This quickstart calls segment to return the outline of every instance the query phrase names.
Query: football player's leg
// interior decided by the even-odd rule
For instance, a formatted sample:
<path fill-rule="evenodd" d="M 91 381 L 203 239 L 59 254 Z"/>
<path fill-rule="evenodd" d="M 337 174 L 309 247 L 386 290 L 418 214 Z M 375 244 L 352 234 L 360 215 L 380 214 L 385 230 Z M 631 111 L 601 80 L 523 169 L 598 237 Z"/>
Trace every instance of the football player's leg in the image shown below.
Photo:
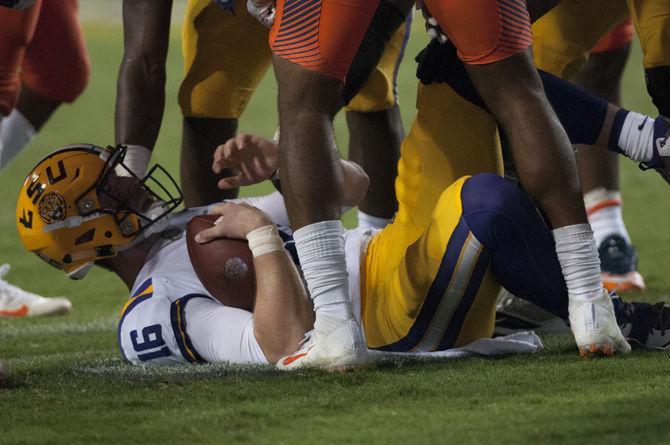
<path fill-rule="evenodd" d="M 394 191 L 394 182 L 397 175 L 397 165 L 401 142 L 404 137 L 404 131 L 397 101 L 397 74 L 409 35 L 411 23 L 411 14 L 402 25 L 397 28 L 386 44 L 386 48 L 377 65 L 369 74 L 361 90 L 348 104 L 346 116 L 350 134 L 349 143 L 349 158 L 363 167 L 370 178 L 370 186 L 367 196 L 358 206 L 358 227 L 382 228 L 389 223 L 397 209 L 397 202 Z M 380 9 L 389 2 L 382 1 L 371 27 L 375 26 Z M 400 11 L 395 19 L 402 20 Z"/>
<path fill-rule="evenodd" d="M 78 97 L 87 85 L 90 69 L 90 64 L 83 39 L 83 35 L 77 19 L 77 0 L 54 0 L 42 4 L 34 35 L 27 48 L 21 74 L 22 88 L 16 107 L 0 127 L 0 136 L 5 152 L 3 163 L 7 162 L 30 142 L 32 138 L 41 128 L 62 102 L 71 103 Z"/>
<path fill-rule="evenodd" d="M 0 9 L 0 37 L 0 92 L 0 116 L 7 116 L 11 111 L 16 103 L 20 89 L 20 71 L 26 48 L 33 36 L 42 2 L 38 1 L 35 5 L 22 11 L 5 8 Z"/>
<path fill-rule="evenodd" d="M 333 118 L 342 105 L 342 83 L 377 6 L 377 0 L 368 0 L 352 3 L 342 3 L 332 0 L 279 0 L 277 4 L 276 16 L 270 36 L 274 68 L 279 87 L 280 153 L 280 166 L 283 190 L 291 223 L 295 229 L 294 238 L 303 271 L 316 312 L 315 333 L 319 347 L 298 358 L 291 357 L 289 361 L 297 367 L 321 360 L 317 353 L 332 344 L 345 351 L 342 355 L 353 357 L 352 365 L 364 356 L 361 343 L 362 334 L 359 329 L 352 329 L 353 310 L 349 299 L 342 224 L 339 219 L 340 205 L 341 172 L 337 168 L 338 155 L 333 135 Z"/>
<path fill-rule="evenodd" d="M 621 202 L 618 190 L 618 160 L 615 155 L 601 150 L 579 149 L 578 161 L 589 218 L 598 245 L 605 286 L 610 289 L 616 286 L 621 290 L 628 287 L 645 287 L 642 278 L 635 270 L 636 256 L 625 229 L 620 213 L 620 206 L 608 206 L 601 211 L 597 210 L 602 201 L 613 203 Z M 533 47 L 535 61 L 538 67 L 564 78 L 572 75 L 584 61 L 590 44 L 625 13 L 622 2 L 615 3 L 598 1 L 566 0 L 533 25 Z M 593 54 L 580 77 L 582 85 L 595 87 L 595 93 L 614 103 L 618 102 L 616 95 L 605 90 L 601 84 L 609 79 L 615 88 L 626 58 L 627 50 L 623 48 L 632 40 L 632 30 L 629 23 L 623 23 L 615 28 L 593 48 L 595 52 L 607 50 L 604 54 Z M 616 251 L 616 261 L 606 253 Z M 617 238 L 609 238 L 613 229 L 617 232 Z M 583 77 L 587 73 L 593 78 L 590 82 Z M 611 61 L 607 66 L 602 65 L 606 60 Z M 606 225 L 609 229 L 602 231 Z"/>
<path fill-rule="evenodd" d="M 399 208 L 393 222 L 373 237 L 366 252 L 361 292 L 362 296 L 362 318 L 370 347 L 383 347 L 397 342 L 407 335 L 415 319 L 416 311 L 404 312 L 410 307 L 419 308 L 436 276 L 436 271 L 444 254 L 444 246 L 457 223 L 460 210 L 457 204 L 444 208 L 446 218 L 441 225 L 434 225 L 434 212 L 439 203 L 444 202 L 446 206 L 451 200 L 441 198 L 450 184 L 465 174 L 480 172 L 502 172 L 502 161 L 496 124 L 491 115 L 460 96 L 448 85 L 442 84 L 420 86 L 417 99 L 418 113 L 406 139 L 402 143 L 396 186 Z M 427 255 L 427 249 L 440 250 L 432 255 Z M 428 233 L 435 235 L 435 239 L 421 236 Z M 494 299 L 498 288 L 489 291 Z M 431 225 L 441 231 L 429 231 Z M 432 241 L 423 242 L 419 238 Z"/>
<path fill-rule="evenodd" d="M 15 10 L 8 8 L 0 8 L 0 123 L 2 123 L 5 117 L 11 113 L 17 102 L 21 88 L 20 71 L 28 44 L 33 37 L 41 6 L 41 1 L 26 10 Z M 2 169 L 16 153 L 4 148 L 4 144 L 0 138 L 0 169 Z"/>
<path fill-rule="evenodd" d="M 523 191 L 511 182 L 497 176 L 484 174 L 475 176 L 466 181 L 461 192 L 464 219 L 473 234 L 491 254 L 491 261 L 493 273 L 502 286 L 515 295 L 536 304 L 545 310 L 566 320 L 568 303 L 566 286 L 557 258 L 551 233 L 534 205 Z"/>
<path fill-rule="evenodd" d="M 443 350 L 492 335 L 495 313 L 495 298 L 500 288 L 490 271 L 490 255 L 468 228 L 462 216 L 461 188 L 467 179 L 463 178 L 441 192 L 427 225 L 419 227 L 396 220 L 375 236 L 370 242 L 365 259 L 364 286 L 362 290 L 362 317 L 369 347 L 389 351 L 426 351 Z"/>
<path fill-rule="evenodd" d="M 569 302 L 567 290 L 553 246 L 552 234 L 526 194 L 513 184 L 494 175 L 477 175 L 466 181 L 461 192 L 463 217 L 472 233 L 482 244 L 491 257 L 491 268 L 497 281 L 516 295 L 526 301 L 538 306 L 557 317 L 567 321 Z M 626 338 L 640 345 L 656 348 L 666 346 L 670 340 L 670 334 L 665 332 L 669 324 L 670 307 L 663 303 L 654 305 L 638 302 L 626 302 L 612 294 L 612 308 L 605 297 L 593 311 L 613 310 L 618 326 Z M 521 314 L 520 319 L 530 313 L 526 307 L 516 304 L 504 311 L 511 315 Z M 554 327 L 561 326 L 552 321 Z M 607 328 L 614 330 L 614 325 Z"/>
<path fill-rule="evenodd" d="M 644 55 L 643 62 L 649 93 L 660 114 L 670 119 L 670 0 L 664 0 L 652 1 L 636 0 L 627 1 L 638 34 Z"/>
<path fill-rule="evenodd" d="M 632 289 L 642 290 L 645 286 L 641 275 L 637 270 L 637 255 L 625 225 L 622 213 L 622 200 L 619 185 L 619 158 L 616 153 L 600 150 L 578 149 L 577 156 L 584 193 L 584 199 L 588 217 L 598 248 L 601 264 L 603 283 L 607 289 L 622 292 Z M 628 18 L 603 37 L 593 49 L 588 60 L 580 72 L 572 80 L 593 94 L 604 98 L 611 103 L 619 106 L 621 101 L 621 79 L 635 31 L 632 24 L 632 20 Z"/>
<path fill-rule="evenodd" d="M 77 18 L 78 5 L 76 0 L 57 0 L 43 3 L 42 8 L 33 39 L 28 47 L 21 76 L 23 83 L 35 93 L 53 101 L 71 103 L 82 93 L 88 82 L 90 71 L 90 62 L 83 37 L 83 33 Z M 37 128 L 45 122 L 34 122 Z"/>
<path fill-rule="evenodd" d="M 505 1 L 481 0 L 475 4 L 456 2 L 426 2 L 432 13 L 459 50 L 459 57 L 466 62 L 470 76 L 485 102 L 504 130 L 509 140 L 520 180 L 548 217 L 553 227 L 557 252 L 570 294 L 571 313 L 580 318 L 585 309 L 601 302 L 603 293 L 597 250 L 583 204 L 575 157 L 567 135 L 548 102 L 532 60 L 530 48 L 531 39 L 530 22 L 524 1 Z M 627 352 L 631 349 L 619 332 L 618 337 L 597 331 L 581 331 L 573 325 L 573 329 L 579 345 L 607 353 Z M 613 311 L 604 310 L 597 313 L 602 324 L 615 324 Z M 480 22 L 482 10 L 486 12 L 483 26 L 474 31 L 464 23 Z"/>
<path fill-rule="evenodd" d="M 185 76 L 179 92 L 179 103 L 184 117 L 183 124 L 181 159 L 181 181 L 186 207 L 200 206 L 236 196 L 238 190 L 222 191 L 215 186 L 220 177 L 213 173 L 211 166 L 213 153 L 218 145 L 235 136 L 239 119 L 257 85 L 270 65 L 271 55 L 267 43 L 268 30 L 247 13 L 245 2 L 241 0 L 235 2 L 235 16 L 209 0 L 197 0 L 188 2 L 182 30 L 182 46 L 185 69 Z"/>
<path fill-rule="evenodd" d="M 425 85 L 419 84 L 417 96 L 417 114 L 408 134 L 401 144 L 401 156 L 398 166 L 398 175 L 395 186 L 399 207 L 395 220 L 413 226 L 424 227 L 430 223 L 434 208 L 443 191 L 460 177 L 485 172 L 503 174 L 502 157 L 497 127 L 494 119 L 490 114 L 464 98 L 447 84 L 437 84 Z"/>
<path fill-rule="evenodd" d="M 571 77 L 578 72 L 587 59 L 589 52 L 602 36 L 627 17 L 628 13 L 625 2 L 612 2 L 605 0 L 561 0 L 558 5 L 532 24 L 533 42 L 533 58 L 537 68 L 566 79 Z"/>
<path fill-rule="evenodd" d="M 569 82 L 542 70 L 538 70 L 543 88 L 552 107 L 562 124 L 572 144 L 591 146 L 599 150 L 615 152 L 647 165 L 655 160 L 655 134 L 662 135 L 669 125 L 662 117 L 655 118 L 618 107 L 597 96 L 591 94 Z M 434 40 L 422 51 L 418 74 L 422 82 L 433 88 L 442 83 L 446 84 L 462 98 L 481 110 L 489 110 L 475 89 L 461 62 L 456 59 L 456 49 L 449 42 L 441 44 Z M 449 113 L 449 109 L 442 112 Z"/>

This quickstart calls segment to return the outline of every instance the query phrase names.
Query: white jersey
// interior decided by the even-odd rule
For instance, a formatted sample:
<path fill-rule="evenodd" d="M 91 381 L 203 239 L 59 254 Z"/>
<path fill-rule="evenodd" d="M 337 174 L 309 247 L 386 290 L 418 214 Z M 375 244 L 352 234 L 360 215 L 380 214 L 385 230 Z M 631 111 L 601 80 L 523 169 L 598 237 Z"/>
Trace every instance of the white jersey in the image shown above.
<path fill-rule="evenodd" d="M 159 241 L 152 249 L 131 290 L 131 297 L 122 310 L 118 328 L 118 341 L 121 352 L 125 359 L 134 364 L 207 363 L 227 362 L 232 363 L 268 363 L 253 334 L 253 316 L 251 312 L 223 305 L 208 292 L 199 280 L 190 262 L 183 225 L 195 215 L 207 213 L 208 206 L 189 210 L 176 215 L 172 221 L 176 221 L 174 229 L 162 232 L 173 236 Z M 345 248 L 349 278 L 349 290 L 356 314 L 360 314 L 360 288 L 359 269 L 363 246 L 371 232 L 367 230 L 352 230 L 345 233 Z M 245 199 L 244 201 L 261 209 L 279 226 L 284 245 L 297 263 L 297 257 L 291 231 L 286 228 L 288 221 L 281 194 L 275 193 L 266 197 Z"/>

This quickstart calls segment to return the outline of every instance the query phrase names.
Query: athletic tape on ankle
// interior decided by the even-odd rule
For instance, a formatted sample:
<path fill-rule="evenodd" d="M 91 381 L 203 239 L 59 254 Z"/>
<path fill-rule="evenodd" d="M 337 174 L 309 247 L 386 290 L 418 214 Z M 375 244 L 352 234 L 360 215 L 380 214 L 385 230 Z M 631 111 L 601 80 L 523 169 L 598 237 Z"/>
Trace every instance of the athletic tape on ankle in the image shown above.
<path fill-rule="evenodd" d="M 252 254 L 255 258 L 265 254 L 280 250 L 283 250 L 283 241 L 279 234 L 276 225 L 268 225 L 256 229 L 248 233 L 246 236 Z"/>

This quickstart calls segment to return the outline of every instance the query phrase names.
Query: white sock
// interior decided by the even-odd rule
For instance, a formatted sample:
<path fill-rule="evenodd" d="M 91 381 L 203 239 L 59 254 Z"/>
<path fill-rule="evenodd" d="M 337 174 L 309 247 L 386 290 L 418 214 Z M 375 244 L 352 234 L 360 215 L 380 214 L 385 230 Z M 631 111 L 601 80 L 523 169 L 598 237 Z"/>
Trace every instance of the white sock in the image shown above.
<path fill-rule="evenodd" d="M 302 227 L 294 232 L 294 239 L 304 277 L 307 284 L 317 317 L 321 313 L 326 313 L 331 316 L 345 320 L 353 317 L 352 307 L 348 292 L 348 277 L 344 245 L 344 233 L 341 221 L 337 220 L 320 222 Z"/>
<path fill-rule="evenodd" d="M 359 209 L 357 214 L 358 224 L 358 228 L 367 229 L 369 228 L 374 229 L 382 229 L 392 222 L 392 219 L 373 216 L 363 212 Z"/>
<path fill-rule="evenodd" d="M 631 111 L 626 115 L 618 141 L 617 145 L 628 157 L 635 161 L 642 162 L 647 162 L 652 159 L 654 142 L 653 138 L 654 126 L 654 119 L 642 114 Z"/>
<path fill-rule="evenodd" d="M 0 124 L 0 171 L 34 138 L 36 132 L 34 126 L 15 108 Z"/>
<path fill-rule="evenodd" d="M 570 300 L 574 300 L 583 302 L 592 300 L 600 296 L 602 287 L 601 278 L 600 262 L 593 234 L 588 224 L 577 224 L 559 228 L 552 231 L 555 242 L 556 251 L 567 287 Z"/>
<path fill-rule="evenodd" d="M 606 190 L 603 186 L 590 191 L 584 195 L 584 201 L 590 226 L 593 231 L 596 245 L 600 246 L 604 239 L 615 234 L 620 236 L 625 239 L 627 243 L 631 243 L 629 235 L 622 217 L 622 207 L 621 192 L 613 190 Z"/>

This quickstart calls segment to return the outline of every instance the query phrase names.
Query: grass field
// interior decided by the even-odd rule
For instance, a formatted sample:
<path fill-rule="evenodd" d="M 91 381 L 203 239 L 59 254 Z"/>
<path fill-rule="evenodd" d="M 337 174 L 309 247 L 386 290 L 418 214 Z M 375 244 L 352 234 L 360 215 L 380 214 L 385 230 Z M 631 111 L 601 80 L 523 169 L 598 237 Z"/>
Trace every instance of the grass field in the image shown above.
<path fill-rule="evenodd" d="M 284 374 L 262 368 L 199 366 L 144 370 L 130 367 L 121 361 L 116 344 L 115 327 L 118 311 L 127 295 L 123 285 L 108 273 L 95 269 L 86 280 L 75 284 L 21 249 L 14 228 L 14 203 L 22 179 L 35 162 L 56 146 L 76 142 L 110 143 L 113 139 L 115 79 L 121 55 L 122 30 L 117 22 L 87 23 L 85 28 L 93 66 L 92 80 L 85 94 L 72 106 L 62 107 L 37 138 L 0 176 L 0 260 L 12 263 L 11 282 L 47 296 L 66 295 L 74 302 L 74 313 L 63 318 L 0 320 L 0 357 L 7 360 L 11 368 L 9 388 L 0 390 L 0 443 L 387 443 L 670 443 L 670 416 L 666 412 L 670 389 L 668 352 L 637 352 L 625 357 L 581 362 L 569 337 L 545 337 L 546 349 L 538 355 L 423 362 L 404 360 L 372 365 L 356 373 L 333 375 L 315 371 Z M 641 257 L 640 267 L 650 291 L 637 297 L 652 301 L 664 298 L 670 286 L 667 258 L 670 189 L 654 174 L 644 174 L 629 162 L 623 167 L 624 212 Z M 181 74 L 178 34 L 175 29 L 169 58 L 168 105 L 156 155 L 158 160 L 176 173 L 181 123 L 175 96 Z M 275 121 L 274 88 L 271 73 L 257 92 L 240 127 L 271 136 Z M 413 57 L 424 39 L 418 24 L 400 74 L 401 102 L 407 129 L 414 114 L 415 86 Z M 636 47 L 625 78 L 625 105 L 655 115 L 647 97 Z M 340 119 L 337 127 L 339 144 L 346 147 L 346 134 Z"/>

